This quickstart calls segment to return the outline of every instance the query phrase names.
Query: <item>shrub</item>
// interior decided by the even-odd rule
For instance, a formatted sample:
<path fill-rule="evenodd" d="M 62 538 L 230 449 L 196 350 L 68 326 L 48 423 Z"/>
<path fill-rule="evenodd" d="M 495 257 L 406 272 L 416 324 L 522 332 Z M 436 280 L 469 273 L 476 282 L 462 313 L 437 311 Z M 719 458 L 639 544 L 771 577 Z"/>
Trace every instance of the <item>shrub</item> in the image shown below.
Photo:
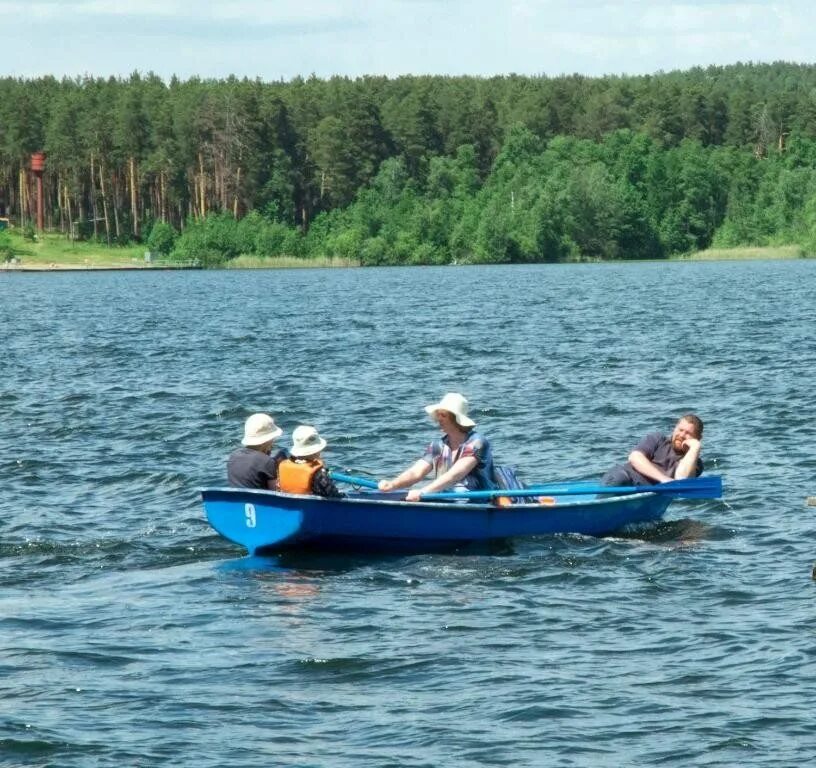
<path fill-rule="evenodd" d="M 254 250 L 258 255 L 266 257 L 284 255 L 293 255 L 286 253 L 285 246 L 290 229 L 283 224 L 279 223 L 265 223 L 263 227 L 257 232 L 254 246 Z"/>
<path fill-rule="evenodd" d="M 298 257 L 304 256 L 305 250 L 305 244 L 304 239 L 297 229 L 288 228 L 281 247 L 281 255 L 287 256 Z"/>
<path fill-rule="evenodd" d="M 338 233 L 327 239 L 327 254 L 352 261 L 357 261 L 360 257 L 360 252 L 363 238 L 358 230 L 352 229 L 348 229 Z"/>
<path fill-rule="evenodd" d="M 367 238 L 363 243 L 360 250 L 360 259 L 361 265 L 370 266 L 376 266 L 388 263 L 387 250 L 388 252 L 388 245 L 385 239 L 380 236 Z"/>
<path fill-rule="evenodd" d="M 197 261 L 203 265 L 214 266 L 239 255 L 240 247 L 236 220 L 229 214 L 219 214 L 208 218 L 202 222 L 191 222 L 176 241 L 171 255 L 174 259 L 184 261 Z"/>
<path fill-rule="evenodd" d="M 175 229 L 168 223 L 159 221 L 155 223 L 147 240 L 147 244 L 150 251 L 166 256 L 172 252 L 178 235 Z"/>
<path fill-rule="evenodd" d="M 259 235 L 264 229 L 267 223 L 258 211 L 251 211 L 249 214 L 237 222 L 235 230 L 235 246 L 238 254 L 245 254 L 260 253 L 257 247 L 257 242 Z"/>
<path fill-rule="evenodd" d="M 0 233 L 0 259 L 7 262 L 14 256 L 14 250 L 12 244 L 12 239 L 8 232 L 2 230 Z"/>
<path fill-rule="evenodd" d="M 414 265 L 422 265 L 447 264 L 450 260 L 444 251 L 428 243 L 420 243 L 409 256 L 408 263 Z"/>

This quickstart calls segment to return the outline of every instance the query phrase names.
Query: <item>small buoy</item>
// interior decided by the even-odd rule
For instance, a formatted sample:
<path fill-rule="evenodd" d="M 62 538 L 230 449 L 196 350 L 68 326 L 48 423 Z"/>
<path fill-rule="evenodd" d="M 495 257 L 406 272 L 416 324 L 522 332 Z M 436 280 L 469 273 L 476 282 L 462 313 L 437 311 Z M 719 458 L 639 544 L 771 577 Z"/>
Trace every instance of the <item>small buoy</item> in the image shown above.
<path fill-rule="evenodd" d="M 816 496 L 811 496 L 806 498 L 806 504 L 809 506 L 816 506 Z"/>

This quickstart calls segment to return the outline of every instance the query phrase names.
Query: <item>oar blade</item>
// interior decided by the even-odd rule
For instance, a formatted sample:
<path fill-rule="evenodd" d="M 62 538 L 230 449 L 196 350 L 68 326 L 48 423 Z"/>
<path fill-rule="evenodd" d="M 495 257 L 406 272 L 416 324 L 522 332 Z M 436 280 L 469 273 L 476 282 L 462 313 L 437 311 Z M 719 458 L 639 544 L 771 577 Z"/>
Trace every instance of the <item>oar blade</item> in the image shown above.
<path fill-rule="evenodd" d="M 582 481 L 564 484 L 545 484 L 532 486 L 526 490 L 552 496 L 584 494 L 621 495 L 627 494 L 650 492 L 671 495 L 680 498 L 720 498 L 722 494 L 722 480 L 720 476 L 703 476 L 705 477 L 682 479 L 659 484 L 640 486 L 605 486 Z"/>
<path fill-rule="evenodd" d="M 723 497 L 722 477 L 713 475 L 673 481 L 655 486 L 651 486 L 648 490 L 654 490 L 661 492 L 670 493 L 679 497 L 692 499 L 701 498 L 715 499 Z"/>

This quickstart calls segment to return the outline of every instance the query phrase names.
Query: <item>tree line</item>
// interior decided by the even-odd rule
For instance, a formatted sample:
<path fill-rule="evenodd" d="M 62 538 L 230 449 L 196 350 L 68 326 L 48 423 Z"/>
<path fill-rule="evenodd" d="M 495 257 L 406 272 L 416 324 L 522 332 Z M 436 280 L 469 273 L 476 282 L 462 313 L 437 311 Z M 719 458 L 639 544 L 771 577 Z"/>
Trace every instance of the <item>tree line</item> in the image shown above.
<path fill-rule="evenodd" d="M 128 79 L 0 79 L 0 213 L 24 227 L 35 218 L 35 191 L 29 165 L 31 152 L 46 151 L 45 197 L 46 228 L 114 244 L 143 241 L 160 252 L 213 264 L 239 255 L 340 256 L 369 264 L 527 261 L 659 257 L 715 245 L 798 243 L 811 248 L 816 232 L 816 66 L 780 63 L 718 67 L 634 77 L 434 77 L 297 79 L 290 81 L 170 79 L 135 73 Z"/>

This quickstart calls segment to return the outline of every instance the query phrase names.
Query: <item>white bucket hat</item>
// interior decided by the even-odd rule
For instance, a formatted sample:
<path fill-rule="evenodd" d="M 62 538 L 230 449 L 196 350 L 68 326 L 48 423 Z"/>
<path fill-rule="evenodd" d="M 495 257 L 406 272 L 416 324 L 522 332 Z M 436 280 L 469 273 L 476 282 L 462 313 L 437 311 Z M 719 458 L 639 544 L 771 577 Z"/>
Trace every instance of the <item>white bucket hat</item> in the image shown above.
<path fill-rule="evenodd" d="M 314 426 L 300 425 L 292 433 L 293 446 L 290 452 L 291 455 L 297 457 L 304 457 L 319 453 L 326 447 L 327 443 L 318 433 Z"/>
<path fill-rule="evenodd" d="M 468 401 L 464 396 L 458 393 L 447 393 L 440 402 L 425 407 L 426 412 L 432 416 L 439 410 L 444 410 L 453 414 L 458 425 L 467 428 L 475 426 L 475 422 L 467 416 L 468 410 Z"/>
<path fill-rule="evenodd" d="M 267 414 L 263 413 L 256 413 L 248 417 L 245 423 L 244 436 L 241 442 L 245 446 L 249 447 L 262 445 L 281 436 L 282 431 L 275 423 L 273 418 Z"/>

